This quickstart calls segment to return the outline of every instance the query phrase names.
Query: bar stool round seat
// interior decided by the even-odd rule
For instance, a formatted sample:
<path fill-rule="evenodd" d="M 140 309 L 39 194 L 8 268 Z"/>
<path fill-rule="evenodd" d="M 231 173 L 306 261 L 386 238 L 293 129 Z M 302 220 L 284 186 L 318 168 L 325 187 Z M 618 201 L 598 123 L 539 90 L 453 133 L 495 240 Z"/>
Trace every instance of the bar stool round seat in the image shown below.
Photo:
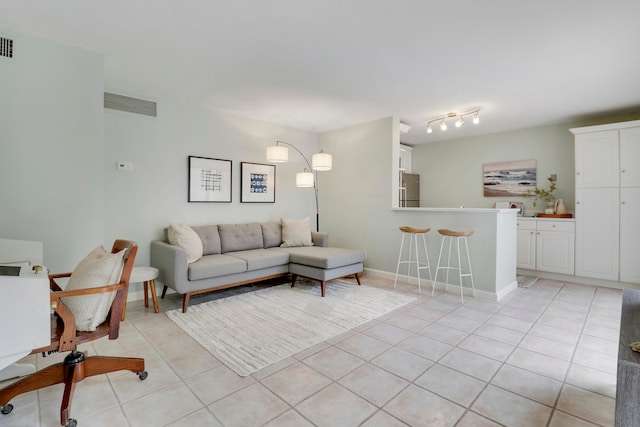
<path fill-rule="evenodd" d="M 394 284 L 394 288 L 396 288 L 399 271 L 401 264 L 407 264 L 407 278 L 410 278 L 411 265 L 415 265 L 418 284 L 419 293 L 421 293 L 421 283 L 420 270 L 427 270 L 429 275 L 429 279 L 433 285 L 429 259 L 428 254 L 425 235 L 432 229 L 428 228 L 416 228 L 408 226 L 402 226 L 398 228 L 402 233 L 402 238 L 399 253 Z M 405 237 L 409 235 L 408 250 L 408 256 L 406 260 L 401 259 L 404 251 L 405 251 L 404 247 Z M 418 239 L 419 235 L 422 239 L 422 244 L 423 248 L 424 260 L 420 262 Z M 415 261 L 412 257 L 412 253 L 415 247 Z"/>
<path fill-rule="evenodd" d="M 463 278 L 467 276 L 470 280 L 470 287 L 475 298 L 475 290 L 470 258 L 469 254 L 467 238 L 473 235 L 474 231 L 455 231 L 447 229 L 439 229 L 438 233 L 442 235 L 442 239 L 434 281 L 434 286 L 432 286 L 432 296 L 433 296 L 439 273 L 440 270 L 446 270 L 446 276 L 444 284 L 445 290 L 449 281 L 449 270 L 457 270 L 459 278 L 460 293 L 461 297 L 461 302 L 464 303 L 463 292 Z M 454 239 L 456 240 L 457 254 L 457 266 L 451 264 L 451 251 Z M 445 243 L 448 243 L 448 249 L 447 266 L 441 265 L 442 256 Z M 466 268 L 463 267 L 463 261 L 461 257 L 460 246 L 461 240 L 464 244 L 466 259 Z"/>
<path fill-rule="evenodd" d="M 159 271 L 157 268 L 144 266 L 134 267 L 132 270 L 129 282 L 129 286 L 133 283 L 143 283 L 144 299 L 145 308 L 149 306 L 148 294 L 150 289 L 155 314 L 159 312 L 156 290 L 155 289 L 155 279 L 159 276 Z M 126 312 L 126 298 L 125 301 L 122 316 L 122 320 L 124 320 Z"/>

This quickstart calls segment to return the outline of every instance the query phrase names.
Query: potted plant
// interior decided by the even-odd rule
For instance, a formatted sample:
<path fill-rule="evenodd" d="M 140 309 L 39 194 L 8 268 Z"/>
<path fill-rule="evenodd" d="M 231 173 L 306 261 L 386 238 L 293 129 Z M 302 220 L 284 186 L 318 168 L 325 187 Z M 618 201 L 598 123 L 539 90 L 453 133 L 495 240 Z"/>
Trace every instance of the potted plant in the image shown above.
<path fill-rule="evenodd" d="M 544 200 L 548 206 L 552 207 L 555 199 L 553 193 L 556 189 L 556 182 L 555 177 L 550 175 L 547 179 L 549 182 L 549 188 L 550 189 L 546 190 L 542 188 L 536 187 L 534 191 L 528 190 L 525 197 L 535 197 L 533 203 L 533 207 L 535 208 L 538 200 Z"/>

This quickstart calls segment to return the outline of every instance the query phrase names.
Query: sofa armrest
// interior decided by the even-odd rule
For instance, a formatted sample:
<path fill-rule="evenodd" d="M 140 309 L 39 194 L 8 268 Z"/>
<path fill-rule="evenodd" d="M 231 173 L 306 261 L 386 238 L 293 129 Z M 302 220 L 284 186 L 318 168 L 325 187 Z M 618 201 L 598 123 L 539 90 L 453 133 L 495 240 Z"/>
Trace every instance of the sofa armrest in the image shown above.
<path fill-rule="evenodd" d="M 171 288 L 177 292 L 182 294 L 188 292 L 187 279 L 188 281 L 188 265 L 186 252 L 182 249 L 178 247 L 159 240 L 151 241 L 150 250 L 150 265 L 158 269 L 159 273 L 158 279 L 162 284 Z"/>
<path fill-rule="evenodd" d="M 319 232 L 311 231 L 312 242 L 314 246 L 327 247 L 328 247 L 328 233 L 324 232 Z"/>

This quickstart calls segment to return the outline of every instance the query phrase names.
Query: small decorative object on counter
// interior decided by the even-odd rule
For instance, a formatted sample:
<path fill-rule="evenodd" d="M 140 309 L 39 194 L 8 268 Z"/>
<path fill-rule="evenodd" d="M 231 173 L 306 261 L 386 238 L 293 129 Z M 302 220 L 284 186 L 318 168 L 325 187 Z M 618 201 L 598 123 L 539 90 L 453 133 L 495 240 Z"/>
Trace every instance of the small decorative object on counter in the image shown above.
<path fill-rule="evenodd" d="M 547 190 L 540 188 L 536 187 L 534 191 L 529 190 L 522 196 L 527 197 L 535 197 L 533 204 L 534 209 L 537 204 L 538 200 L 542 200 L 551 205 L 548 207 L 554 207 L 554 197 L 553 193 L 556 189 L 556 180 L 555 175 L 550 175 L 547 179 L 549 182 L 549 189 Z"/>

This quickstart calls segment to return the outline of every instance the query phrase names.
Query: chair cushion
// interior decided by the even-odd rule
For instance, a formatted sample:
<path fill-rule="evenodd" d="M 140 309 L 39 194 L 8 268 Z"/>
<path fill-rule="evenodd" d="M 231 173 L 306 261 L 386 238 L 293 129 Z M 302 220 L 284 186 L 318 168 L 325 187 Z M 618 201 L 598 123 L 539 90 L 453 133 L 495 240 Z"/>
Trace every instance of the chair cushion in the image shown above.
<path fill-rule="evenodd" d="M 271 221 L 273 222 L 261 223 L 263 236 L 264 248 L 277 247 L 281 245 L 282 241 L 282 227 L 280 222 L 276 221 Z"/>
<path fill-rule="evenodd" d="M 204 226 L 193 226 L 192 229 L 197 233 L 200 238 L 202 242 L 203 248 L 203 255 L 221 254 L 221 245 L 220 238 L 217 225 L 206 225 Z"/>
<path fill-rule="evenodd" d="M 65 290 L 74 290 L 106 286 L 119 283 L 122 272 L 125 249 L 115 254 L 106 251 L 103 246 L 98 246 L 78 264 L 71 275 Z M 97 326 L 105 321 L 116 293 L 109 292 L 100 294 L 76 296 L 62 298 L 63 302 L 74 315 L 76 322 L 76 330 L 81 331 L 95 331 Z"/>
<path fill-rule="evenodd" d="M 202 257 L 203 253 L 203 245 L 202 241 L 198 235 L 190 226 L 186 225 L 171 224 L 168 229 L 167 235 L 170 244 L 182 248 L 186 253 L 188 263 L 193 263 Z"/>
<path fill-rule="evenodd" d="M 248 223 L 246 224 L 223 224 L 218 226 L 221 242 L 221 249 L 223 254 L 229 252 L 263 248 L 263 242 L 262 229 L 259 223 Z"/>
<path fill-rule="evenodd" d="M 312 246 L 311 232 L 309 225 L 309 216 L 302 220 L 294 220 L 287 218 L 281 218 L 282 230 L 282 242 L 281 247 L 289 247 Z"/>

